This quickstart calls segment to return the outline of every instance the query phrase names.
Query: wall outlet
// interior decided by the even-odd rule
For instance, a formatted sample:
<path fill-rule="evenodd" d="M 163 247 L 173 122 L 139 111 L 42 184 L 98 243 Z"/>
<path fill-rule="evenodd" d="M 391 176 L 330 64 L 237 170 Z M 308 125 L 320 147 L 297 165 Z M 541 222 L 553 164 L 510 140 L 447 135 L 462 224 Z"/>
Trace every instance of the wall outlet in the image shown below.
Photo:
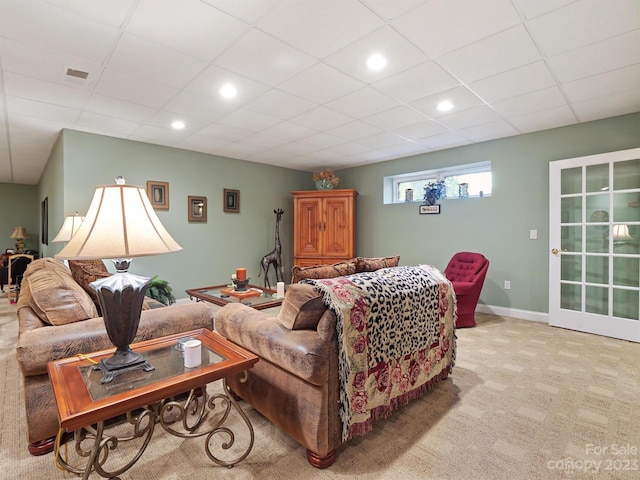
<path fill-rule="evenodd" d="M 531 229 L 530 232 L 530 239 L 534 240 L 538 238 L 538 234 L 537 230 L 533 229 Z"/>
<path fill-rule="evenodd" d="M 511 282 L 507 280 L 505 280 L 504 283 L 504 288 L 505 290 L 509 290 L 511 287 Z"/>

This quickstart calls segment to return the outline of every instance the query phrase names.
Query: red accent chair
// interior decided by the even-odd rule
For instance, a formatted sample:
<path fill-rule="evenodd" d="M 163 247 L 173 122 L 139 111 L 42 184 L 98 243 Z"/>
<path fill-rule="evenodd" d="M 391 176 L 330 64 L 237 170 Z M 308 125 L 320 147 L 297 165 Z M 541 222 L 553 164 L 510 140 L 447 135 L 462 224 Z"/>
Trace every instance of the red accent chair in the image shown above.
<path fill-rule="evenodd" d="M 458 316 L 456 324 L 456 328 L 465 327 L 472 327 L 476 325 L 474 315 L 489 265 L 489 261 L 482 254 L 470 252 L 460 252 L 455 254 L 449 262 L 444 272 L 446 277 L 452 282 L 453 288 L 457 298 Z"/>

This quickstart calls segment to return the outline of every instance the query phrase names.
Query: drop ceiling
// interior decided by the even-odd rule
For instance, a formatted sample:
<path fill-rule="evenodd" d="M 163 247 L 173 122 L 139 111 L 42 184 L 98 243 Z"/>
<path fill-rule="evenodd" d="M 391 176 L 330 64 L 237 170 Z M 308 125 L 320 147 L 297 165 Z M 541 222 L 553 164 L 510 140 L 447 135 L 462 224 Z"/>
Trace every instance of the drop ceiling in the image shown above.
<path fill-rule="evenodd" d="M 640 111 L 640 4 L 639 0 L 37 0 L 0 0 L 0 183 L 37 184 L 56 139 L 64 128 L 308 171 L 327 166 L 340 169 Z M 386 67 L 376 71 L 368 69 L 365 61 L 373 53 L 385 55 Z M 238 95 L 227 100 L 218 93 L 223 85 L 233 84 Z M 436 108 L 443 99 L 454 103 L 453 109 L 443 113 Z M 170 126 L 177 119 L 186 125 L 179 131 Z"/>

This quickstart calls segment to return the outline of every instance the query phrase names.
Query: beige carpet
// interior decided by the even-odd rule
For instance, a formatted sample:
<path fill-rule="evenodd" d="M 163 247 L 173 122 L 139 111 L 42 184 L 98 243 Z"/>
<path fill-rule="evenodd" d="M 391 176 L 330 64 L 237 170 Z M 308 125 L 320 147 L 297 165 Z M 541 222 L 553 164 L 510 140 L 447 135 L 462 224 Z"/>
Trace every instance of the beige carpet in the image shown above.
<path fill-rule="evenodd" d="M 373 432 L 364 437 L 358 437 L 339 449 L 337 462 L 327 470 L 316 470 L 307 464 L 303 448 L 279 431 L 248 406 L 243 405 L 255 428 L 255 445 L 248 458 L 232 469 L 216 466 L 204 454 L 203 439 L 181 440 L 158 430 L 145 454 L 135 467 L 121 476 L 122 480 L 201 479 L 209 478 L 282 480 L 364 478 L 404 480 L 417 479 L 640 479 L 640 345 L 551 327 L 538 323 L 479 314 L 477 328 L 459 330 L 457 362 L 453 376 L 429 394 L 398 411 L 390 418 L 376 424 Z M 14 353 L 17 331 L 15 308 L 0 296 L 0 425 L 0 477 L 4 479 L 68 479 L 76 476 L 56 470 L 52 455 L 32 457 L 27 453 L 21 381 Z M 237 442 L 246 441 L 246 433 L 239 431 Z"/>

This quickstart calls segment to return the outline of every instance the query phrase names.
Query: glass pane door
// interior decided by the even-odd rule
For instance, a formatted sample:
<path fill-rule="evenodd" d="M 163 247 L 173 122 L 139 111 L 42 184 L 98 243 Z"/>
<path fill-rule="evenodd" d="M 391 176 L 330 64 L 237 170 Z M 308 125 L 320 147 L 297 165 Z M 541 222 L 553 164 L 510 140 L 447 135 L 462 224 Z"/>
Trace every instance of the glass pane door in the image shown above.
<path fill-rule="evenodd" d="M 550 291 L 549 324 L 556 326 L 640 342 L 640 148 L 625 151 L 550 162 Z"/>

